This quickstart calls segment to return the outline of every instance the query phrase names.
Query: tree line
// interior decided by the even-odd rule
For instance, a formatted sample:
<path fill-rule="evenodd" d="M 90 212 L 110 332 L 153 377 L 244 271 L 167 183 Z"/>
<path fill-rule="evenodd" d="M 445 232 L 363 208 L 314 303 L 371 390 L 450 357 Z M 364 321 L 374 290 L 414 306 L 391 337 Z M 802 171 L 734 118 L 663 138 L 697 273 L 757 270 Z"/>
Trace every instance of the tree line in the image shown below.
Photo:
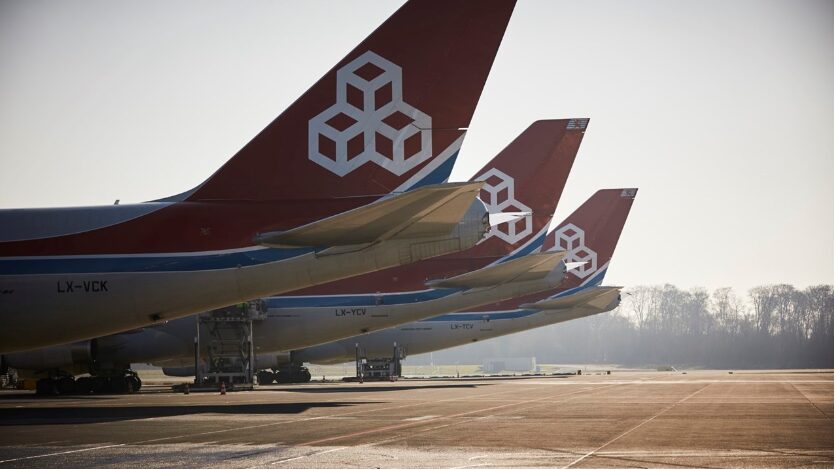
<path fill-rule="evenodd" d="M 435 353 L 435 363 L 480 363 L 487 357 L 535 356 L 539 363 L 574 364 L 597 363 L 616 364 L 629 367 L 655 367 L 664 366 L 710 368 L 832 368 L 834 352 L 834 305 L 832 285 L 818 285 L 799 290 L 788 283 L 754 287 L 742 297 L 729 287 L 711 291 L 701 288 L 686 290 L 667 284 L 655 286 L 639 286 L 623 290 L 621 305 L 614 311 Z M 411 363 L 427 363 L 428 355 L 414 358 Z"/>

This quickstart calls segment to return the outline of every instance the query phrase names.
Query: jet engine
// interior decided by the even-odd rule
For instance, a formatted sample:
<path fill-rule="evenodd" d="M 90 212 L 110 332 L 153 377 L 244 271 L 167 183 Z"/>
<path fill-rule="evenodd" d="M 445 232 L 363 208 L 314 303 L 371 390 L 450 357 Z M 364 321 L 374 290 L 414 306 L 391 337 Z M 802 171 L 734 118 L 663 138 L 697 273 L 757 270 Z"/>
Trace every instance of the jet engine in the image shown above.
<path fill-rule="evenodd" d="M 28 370 L 69 369 L 81 365 L 87 366 L 92 363 L 95 357 L 96 348 L 95 339 L 33 350 L 7 354 L 3 356 L 4 364 L 16 369 Z"/>

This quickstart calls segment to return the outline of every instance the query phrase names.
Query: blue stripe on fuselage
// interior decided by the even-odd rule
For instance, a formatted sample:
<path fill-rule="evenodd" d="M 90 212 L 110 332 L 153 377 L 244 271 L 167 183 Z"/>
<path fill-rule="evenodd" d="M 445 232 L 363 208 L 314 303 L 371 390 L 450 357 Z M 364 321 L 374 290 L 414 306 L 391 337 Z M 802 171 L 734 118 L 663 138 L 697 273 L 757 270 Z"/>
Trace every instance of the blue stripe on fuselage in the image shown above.
<path fill-rule="evenodd" d="M 270 297 L 266 299 L 268 309 L 293 308 L 372 306 L 377 305 L 394 305 L 432 301 L 462 291 L 461 289 L 447 288 L 443 289 L 429 289 L 421 291 L 379 294 L 337 295 L 287 296 Z"/>
<path fill-rule="evenodd" d="M 129 255 L 101 255 L 90 257 L 35 257 L 23 259 L 0 259 L 0 275 L 64 274 L 77 273 L 114 273 L 137 272 L 181 272 L 225 269 L 256 265 L 284 260 L 303 255 L 314 251 L 314 248 L 281 249 L 272 248 L 258 248 L 260 249 L 200 254 L 165 254 L 145 256 Z"/>
<path fill-rule="evenodd" d="M 517 310 L 494 312 L 467 312 L 448 314 L 423 320 L 420 322 L 452 322 L 473 321 L 496 320 L 504 320 L 525 317 L 540 312 L 540 310 L 517 309 Z"/>

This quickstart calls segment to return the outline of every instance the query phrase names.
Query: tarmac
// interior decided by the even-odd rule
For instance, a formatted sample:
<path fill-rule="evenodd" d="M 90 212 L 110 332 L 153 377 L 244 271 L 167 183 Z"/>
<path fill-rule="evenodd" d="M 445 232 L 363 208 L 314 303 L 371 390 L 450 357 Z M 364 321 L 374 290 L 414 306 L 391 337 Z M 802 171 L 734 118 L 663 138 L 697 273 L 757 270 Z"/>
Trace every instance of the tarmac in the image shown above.
<path fill-rule="evenodd" d="M 0 392 L 0 468 L 110 467 L 403 468 L 534 467 L 799 467 L 834 468 L 833 370 L 825 371 L 745 371 L 621 372 L 605 375 L 416 380 L 356 383 L 316 383 L 288 386 L 267 386 L 244 392 L 175 394 L 162 387 L 144 387 L 139 394 L 116 396 L 36 397 L 30 392 Z"/>

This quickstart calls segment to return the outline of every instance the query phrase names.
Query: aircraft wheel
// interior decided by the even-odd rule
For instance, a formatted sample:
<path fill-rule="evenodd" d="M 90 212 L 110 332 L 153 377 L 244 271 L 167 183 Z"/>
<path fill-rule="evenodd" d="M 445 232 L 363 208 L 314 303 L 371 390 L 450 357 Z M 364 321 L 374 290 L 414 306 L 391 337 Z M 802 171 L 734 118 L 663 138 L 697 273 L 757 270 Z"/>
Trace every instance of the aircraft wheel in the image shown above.
<path fill-rule="evenodd" d="M 97 394 L 104 394 L 110 392 L 109 388 L 109 379 L 106 377 L 97 376 L 92 378 L 92 393 Z"/>
<path fill-rule="evenodd" d="M 312 378 L 311 374 L 309 370 L 305 368 L 300 373 L 300 382 L 305 383 L 310 382 L 311 378 Z"/>
<path fill-rule="evenodd" d="M 38 380 L 36 384 L 36 394 L 44 396 L 57 395 L 56 382 L 53 380 L 48 378 L 44 378 Z"/>
<path fill-rule="evenodd" d="M 275 379 L 274 373 L 267 371 L 258 371 L 256 375 L 259 385 L 267 385 L 273 383 Z"/>
<path fill-rule="evenodd" d="M 111 377 L 109 380 L 110 388 L 110 393 L 117 394 L 121 394 L 130 393 L 128 389 L 129 385 L 126 377 Z"/>
<path fill-rule="evenodd" d="M 75 379 L 72 377 L 63 377 L 57 380 L 56 387 L 59 394 L 64 395 L 69 395 L 74 394 L 76 390 L 75 383 Z"/>
<path fill-rule="evenodd" d="M 127 376 L 126 380 L 129 386 L 130 392 L 128 393 L 138 392 L 141 387 L 142 383 L 140 379 L 138 377 L 134 376 Z"/>
<path fill-rule="evenodd" d="M 93 390 L 94 386 L 94 382 L 93 378 L 89 377 L 79 377 L 75 382 L 75 393 L 82 395 L 89 395 Z"/>

